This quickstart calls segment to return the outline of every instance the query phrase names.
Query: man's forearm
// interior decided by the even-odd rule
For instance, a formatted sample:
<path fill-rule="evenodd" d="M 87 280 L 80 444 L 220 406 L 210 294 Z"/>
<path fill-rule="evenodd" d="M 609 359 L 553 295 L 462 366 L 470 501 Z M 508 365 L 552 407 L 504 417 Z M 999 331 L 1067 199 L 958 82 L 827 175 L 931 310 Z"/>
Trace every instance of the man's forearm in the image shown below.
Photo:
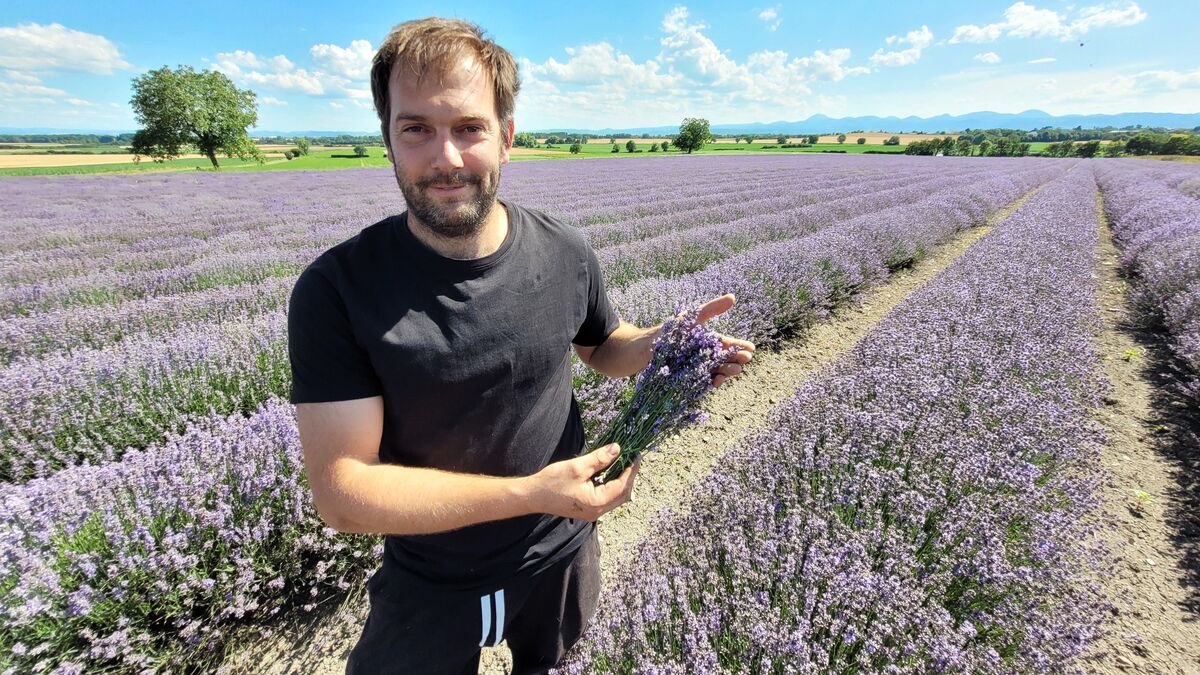
<path fill-rule="evenodd" d="M 440 470 L 384 464 L 365 464 L 352 460 L 344 460 L 345 465 L 330 467 L 336 474 L 329 482 L 333 489 L 318 507 L 322 515 L 331 526 L 343 532 L 402 535 L 426 534 L 449 531 L 476 524 L 539 512 L 528 478 L 504 478 L 454 473 Z"/>
<path fill-rule="evenodd" d="M 586 362 L 588 366 L 610 377 L 627 377 L 638 373 L 650 362 L 654 342 L 662 325 L 646 328 L 639 328 L 633 324 L 622 321 L 619 327 L 599 346 L 594 349 Z"/>

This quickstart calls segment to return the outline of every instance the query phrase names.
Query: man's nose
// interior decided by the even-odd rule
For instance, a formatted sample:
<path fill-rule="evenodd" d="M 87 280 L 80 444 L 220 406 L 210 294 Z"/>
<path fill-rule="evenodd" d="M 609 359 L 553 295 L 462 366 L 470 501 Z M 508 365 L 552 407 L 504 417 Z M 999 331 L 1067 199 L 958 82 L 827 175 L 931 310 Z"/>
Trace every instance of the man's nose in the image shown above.
<path fill-rule="evenodd" d="M 434 168 L 443 171 L 462 169 L 464 165 L 461 154 L 451 133 L 445 134 L 439 134 L 436 143 L 436 153 L 434 159 Z"/>

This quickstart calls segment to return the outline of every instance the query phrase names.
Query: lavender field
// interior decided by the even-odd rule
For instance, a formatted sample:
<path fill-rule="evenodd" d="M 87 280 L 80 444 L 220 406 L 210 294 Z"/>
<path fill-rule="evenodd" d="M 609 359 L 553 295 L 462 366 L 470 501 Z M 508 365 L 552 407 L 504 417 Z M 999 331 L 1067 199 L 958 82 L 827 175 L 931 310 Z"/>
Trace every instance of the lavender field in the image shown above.
<path fill-rule="evenodd" d="M 562 673 L 1049 672 L 1073 670 L 1101 632 L 1107 600 L 1095 580 L 1107 561 L 1093 523 L 1105 434 L 1093 417 L 1106 391 L 1092 340 L 1100 325 L 1095 272 L 1102 215 L 1111 223 L 1139 311 L 1167 335 L 1179 363 L 1180 387 L 1200 401 L 1200 171 L 1188 165 L 1043 159 L 750 156 L 519 163 L 505 168 L 500 198 L 542 210 L 580 228 L 596 250 L 622 317 L 648 326 L 713 296 L 733 292 L 739 301 L 715 326 L 770 351 L 804 340 L 809 329 L 965 232 L 1017 207 L 953 265 L 901 304 L 843 359 L 776 406 L 770 430 L 751 434 L 722 456 L 688 508 L 670 515 L 621 569 L 585 641 Z M 279 620 L 355 590 L 379 563 L 379 539 L 336 534 L 319 520 L 307 491 L 292 407 L 286 344 L 286 299 L 297 274 L 322 251 L 405 207 L 389 170 L 8 179 L 0 199 L 0 622 L 0 673 L 207 670 L 220 664 L 234 630 Z M 630 382 L 604 379 L 576 362 L 575 385 L 590 439 L 611 421 Z"/>

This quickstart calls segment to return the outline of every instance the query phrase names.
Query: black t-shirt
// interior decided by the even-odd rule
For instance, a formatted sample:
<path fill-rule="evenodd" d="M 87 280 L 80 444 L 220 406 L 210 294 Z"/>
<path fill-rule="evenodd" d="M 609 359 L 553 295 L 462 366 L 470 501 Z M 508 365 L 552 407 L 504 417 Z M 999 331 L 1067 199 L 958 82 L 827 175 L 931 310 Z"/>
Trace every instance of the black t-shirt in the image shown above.
<path fill-rule="evenodd" d="M 570 345 L 597 346 L 618 326 L 619 319 L 607 296 L 596 257 L 579 231 L 538 212 L 505 203 L 510 226 L 505 240 L 495 253 L 472 261 L 445 258 L 416 239 L 407 226 L 407 214 L 384 219 L 322 254 L 301 274 L 291 296 L 288 319 L 293 403 L 324 402 L 383 396 L 385 415 L 379 454 L 380 462 L 496 476 L 530 476 L 550 463 L 576 456 L 584 447 L 582 423 L 572 389 Z M 430 535 L 386 537 L 384 562 L 441 585 L 461 587 L 485 586 L 520 573 L 538 572 L 572 552 L 590 532 L 590 522 L 537 514 Z"/>

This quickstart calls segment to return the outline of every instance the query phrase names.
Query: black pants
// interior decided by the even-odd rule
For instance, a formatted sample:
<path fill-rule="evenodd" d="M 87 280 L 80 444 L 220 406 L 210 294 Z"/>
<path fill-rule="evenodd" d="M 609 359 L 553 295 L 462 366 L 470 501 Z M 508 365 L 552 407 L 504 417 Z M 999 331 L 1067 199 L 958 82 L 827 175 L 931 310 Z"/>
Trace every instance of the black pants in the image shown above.
<path fill-rule="evenodd" d="M 513 675 L 544 673 L 557 664 L 580 636 L 594 613 L 600 585 L 599 544 L 594 530 L 575 554 L 534 576 L 512 580 L 504 587 L 489 591 L 449 591 L 391 576 L 384 580 L 377 571 L 368 585 L 371 608 L 361 637 L 348 658 L 346 675 L 404 674 L 421 675 L 474 675 L 478 672 L 481 647 L 497 645 L 504 638 L 513 655 Z"/>

